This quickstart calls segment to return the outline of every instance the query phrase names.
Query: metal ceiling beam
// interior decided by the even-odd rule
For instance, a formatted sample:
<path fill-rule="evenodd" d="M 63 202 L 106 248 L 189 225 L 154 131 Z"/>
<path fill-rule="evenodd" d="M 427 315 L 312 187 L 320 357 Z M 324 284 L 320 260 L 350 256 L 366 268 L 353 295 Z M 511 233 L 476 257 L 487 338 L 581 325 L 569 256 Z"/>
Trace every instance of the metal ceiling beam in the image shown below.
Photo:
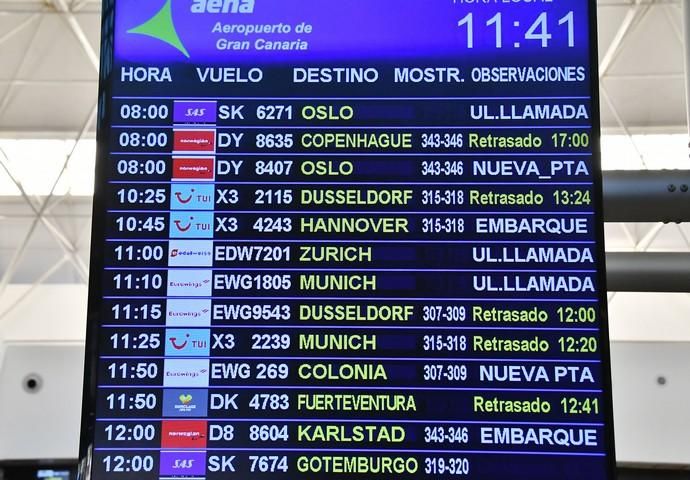
<path fill-rule="evenodd" d="M 12 74 L 12 78 L 6 90 L 4 95 L 0 101 L 0 118 L 2 117 L 5 111 L 11 102 L 14 86 L 12 82 L 17 76 L 19 74 L 26 63 L 28 55 L 24 55 Z M 38 15 L 38 23 L 30 38 L 26 47 L 26 51 L 32 50 L 32 48 L 39 31 L 42 24 L 42 16 Z"/>
<path fill-rule="evenodd" d="M 66 157 L 60 172 L 54 182 L 49 194 L 42 203 L 38 212 L 24 238 L 12 257 L 5 271 L 0 279 L 0 298 L 11 280 L 18 266 L 26 251 L 28 244 L 34 233 L 41 219 L 49 205 L 59 182 L 66 171 L 76 149 L 84 136 L 89 129 L 97 114 L 97 103 L 93 107 L 80 132 L 71 151 Z"/>
<path fill-rule="evenodd" d="M 88 279 L 88 268 L 81 258 L 79 257 L 77 245 L 67 237 L 64 232 L 44 215 L 39 215 L 39 206 L 35 205 L 26 192 L 23 185 L 11 172 L 8 166 L 0 158 L 0 166 L 2 166 L 10 178 L 20 191 L 20 193 L 26 203 L 41 222 L 53 236 L 63 251 L 69 258 L 77 273 L 85 283 Z M 0 147 L 0 155 L 7 157 Z"/>
<path fill-rule="evenodd" d="M 603 188 L 604 192 L 604 219 L 608 222 L 690 222 L 690 170 L 634 170 L 632 171 L 610 171 L 604 172 Z"/>
<path fill-rule="evenodd" d="M 7 32 L 0 36 L 0 45 L 1 45 L 10 39 L 15 35 L 22 31 L 30 24 L 35 20 L 40 17 L 40 13 L 35 13 L 26 18 L 26 19 L 15 26 Z"/>
<path fill-rule="evenodd" d="M 651 3 L 640 0 L 635 0 L 634 4 L 631 5 L 619 27 L 610 45 L 607 50 L 601 58 L 599 65 L 599 78 L 601 79 L 605 77 L 620 51 L 620 48 L 628 35 L 632 31 L 634 27 L 644 16 L 649 10 Z"/>
<path fill-rule="evenodd" d="M 100 63 L 99 55 L 91 44 L 83 29 L 65 0 L 53 0 L 53 3 L 58 11 L 62 13 L 62 17 L 66 22 L 79 43 L 88 59 L 96 71 L 98 72 Z"/>
<path fill-rule="evenodd" d="M 607 253 L 606 257 L 608 290 L 614 292 L 662 292 L 685 293 L 690 292 L 690 253 Z"/>

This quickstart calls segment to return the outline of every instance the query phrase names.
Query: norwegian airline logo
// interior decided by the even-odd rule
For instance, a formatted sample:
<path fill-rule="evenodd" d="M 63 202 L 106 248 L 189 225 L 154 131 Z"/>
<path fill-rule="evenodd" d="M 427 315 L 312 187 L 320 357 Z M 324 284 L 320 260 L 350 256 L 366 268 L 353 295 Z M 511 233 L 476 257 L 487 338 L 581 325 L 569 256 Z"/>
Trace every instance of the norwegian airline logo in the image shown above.
<path fill-rule="evenodd" d="M 166 315 L 166 325 L 176 327 L 210 326 L 211 322 L 211 313 L 212 305 L 211 300 L 201 299 L 169 299 L 167 302 Z"/>
<path fill-rule="evenodd" d="M 174 150 L 176 152 L 184 153 L 207 152 L 211 153 L 215 152 L 215 130 L 174 130 L 173 138 Z"/>
<path fill-rule="evenodd" d="M 210 352 L 210 330 L 206 329 L 196 330 L 170 329 L 166 331 L 166 342 L 165 355 L 169 357 L 174 356 L 184 356 L 188 357 L 201 356 L 209 356 Z"/>
<path fill-rule="evenodd" d="M 170 448 L 201 449 L 207 447 L 207 422 L 199 420 L 163 420 L 161 428 L 161 447 L 165 449 Z"/>
<path fill-rule="evenodd" d="M 172 297 L 210 297 L 212 293 L 212 270 L 186 270 L 169 270 L 168 275 L 167 296 Z"/>
<path fill-rule="evenodd" d="M 209 379 L 209 367 L 210 363 L 208 359 L 166 359 L 164 362 L 164 386 L 169 387 L 208 387 Z"/>
<path fill-rule="evenodd" d="M 170 218 L 170 237 L 174 239 L 185 238 L 191 238 L 206 239 L 213 238 L 214 234 L 213 228 L 214 214 L 209 212 L 172 212 Z"/>
<path fill-rule="evenodd" d="M 173 186 L 172 184 L 170 206 L 172 210 L 214 210 L 214 187 L 210 184 L 178 184 Z"/>
<path fill-rule="evenodd" d="M 173 167 L 172 180 L 206 180 L 211 181 L 215 179 L 215 157 L 173 157 Z"/>

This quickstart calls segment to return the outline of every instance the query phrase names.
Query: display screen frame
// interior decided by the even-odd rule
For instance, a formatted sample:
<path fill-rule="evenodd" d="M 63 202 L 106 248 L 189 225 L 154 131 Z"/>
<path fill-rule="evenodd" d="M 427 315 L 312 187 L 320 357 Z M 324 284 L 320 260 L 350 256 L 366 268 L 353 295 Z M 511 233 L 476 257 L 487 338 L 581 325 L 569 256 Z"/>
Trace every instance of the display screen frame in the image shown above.
<path fill-rule="evenodd" d="M 115 4 L 117 0 L 103 0 L 102 5 L 99 84 L 98 90 L 97 141 L 95 183 L 93 202 L 90 263 L 90 273 L 88 295 L 85 366 L 78 472 L 78 479 L 90 479 L 92 473 L 96 419 L 99 350 L 104 283 L 101 273 L 104 269 L 103 243 L 106 236 L 106 222 L 109 149 L 111 126 L 113 84 L 115 80 Z M 613 409 L 606 279 L 603 210 L 603 177 L 601 167 L 601 134 L 599 92 L 597 11 L 596 0 L 574 0 L 588 3 L 589 23 L 588 29 L 589 37 L 590 85 L 591 111 L 593 196 L 597 271 L 600 338 L 602 392 L 604 421 L 604 440 L 608 448 L 606 458 L 608 480 L 616 479 L 616 466 Z"/>

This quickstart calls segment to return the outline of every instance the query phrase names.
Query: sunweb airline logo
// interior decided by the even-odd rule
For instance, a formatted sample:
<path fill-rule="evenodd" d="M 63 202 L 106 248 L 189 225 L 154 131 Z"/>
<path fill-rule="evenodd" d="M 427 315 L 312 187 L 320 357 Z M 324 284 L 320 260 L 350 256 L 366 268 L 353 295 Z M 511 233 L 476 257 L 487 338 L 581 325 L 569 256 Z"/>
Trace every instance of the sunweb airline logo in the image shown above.
<path fill-rule="evenodd" d="M 188 51 L 180 38 L 172 18 L 172 0 L 166 0 L 163 6 L 152 18 L 140 25 L 129 30 L 127 33 L 145 35 L 161 41 L 175 48 L 188 58 L 191 58 Z M 212 14 L 230 14 L 243 13 L 245 14 L 254 12 L 255 0 L 194 0 L 191 2 L 190 13 L 197 14 L 209 13 Z"/>

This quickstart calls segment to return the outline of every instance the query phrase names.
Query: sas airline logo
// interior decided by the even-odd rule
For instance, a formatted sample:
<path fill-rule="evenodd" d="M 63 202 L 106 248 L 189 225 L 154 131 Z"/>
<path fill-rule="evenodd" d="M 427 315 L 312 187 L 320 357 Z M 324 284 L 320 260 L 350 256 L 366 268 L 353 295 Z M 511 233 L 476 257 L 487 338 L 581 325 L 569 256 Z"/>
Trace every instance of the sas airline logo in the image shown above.
<path fill-rule="evenodd" d="M 188 477 L 193 476 L 197 477 L 206 475 L 206 452 L 162 451 L 160 455 L 160 476 Z"/>
<path fill-rule="evenodd" d="M 213 260 L 213 242 L 209 240 L 171 240 L 169 243 L 169 248 L 168 265 L 175 267 L 191 267 L 195 266 L 208 267 L 212 266 Z"/>
<path fill-rule="evenodd" d="M 178 448 L 189 449 L 204 449 L 207 445 L 207 432 L 208 426 L 206 421 L 196 420 L 163 420 L 161 428 L 161 447 L 164 449 Z"/>
<path fill-rule="evenodd" d="M 166 331 L 165 357 L 170 357 L 180 356 L 189 357 L 200 357 L 209 356 L 210 352 L 210 330 L 206 329 L 199 330 L 175 329 L 170 329 Z"/>
<path fill-rule="evenodd" d="M 190 180 L 202 180 L 213 181 L 215 178 L 215 157 L 201 157 L 195 158 L 191 157 L 173 157 L 173 166 L 172 181 L 181 180 L 185 181 Z"/>
<path fill-rule="evenodd" d="M 217 102 L 213 101 L 174 101 L 174 122 L 179 123 L 194 124 L 215 123 L 217 119 Z"/>
<path fill-rule="evenodd" d="M 211 300 L 183 299 L 169 299 L 167 302 L 166 315 L 166 326 L 179 327 L 210 326 L 211 322 L 211 309 L 212 307 Z"/>
<path fill-rule="evenodd" d="M 202 212 L 196 211 L 194 212 L 172 212 L 170 218 L 170 237 L 174 239 L 183 238 L 195 238 L 204 239 L 213 238 L 214 234 L 213 226 L 214 218 L 214 214 L 209 212 Z"/>
<path fill-rule="evenodd" d="M 191 153 L 200 152 L 207 152 L 211 153 L 215 152 L 215 138 L 216 134 L 215 130 L 174 130 L 174 152 L 181 152 Z"/>
<path fill-rule="evenodd" d="M 168 275 L 167 296 L 172 297 L 210 297 L 212 293 L 212 270 L 169 270 Z"/>
<path fill-rule="evenodd" d="M 171 195 L 170 208 L 173 210 L 214 210 L 214 189 L 213 185 L 207 184 L 174 184 L 171 188 Z"/>
<path fill-rule="evenodd" d="M 163 417 L 195 417 L 197 418 L 206 417 L 208 413 L 208 390 L 181 389 L 167 389 L 163 391 Z"/>
<path fill-rule="evenodd" d="M 209 371 L 210 363 L 208 359 L 166 359 L 164 362 L 164 387 L 178 387 L 182 388 L 197 387 L 208 387 L 209 381 Z"/>

